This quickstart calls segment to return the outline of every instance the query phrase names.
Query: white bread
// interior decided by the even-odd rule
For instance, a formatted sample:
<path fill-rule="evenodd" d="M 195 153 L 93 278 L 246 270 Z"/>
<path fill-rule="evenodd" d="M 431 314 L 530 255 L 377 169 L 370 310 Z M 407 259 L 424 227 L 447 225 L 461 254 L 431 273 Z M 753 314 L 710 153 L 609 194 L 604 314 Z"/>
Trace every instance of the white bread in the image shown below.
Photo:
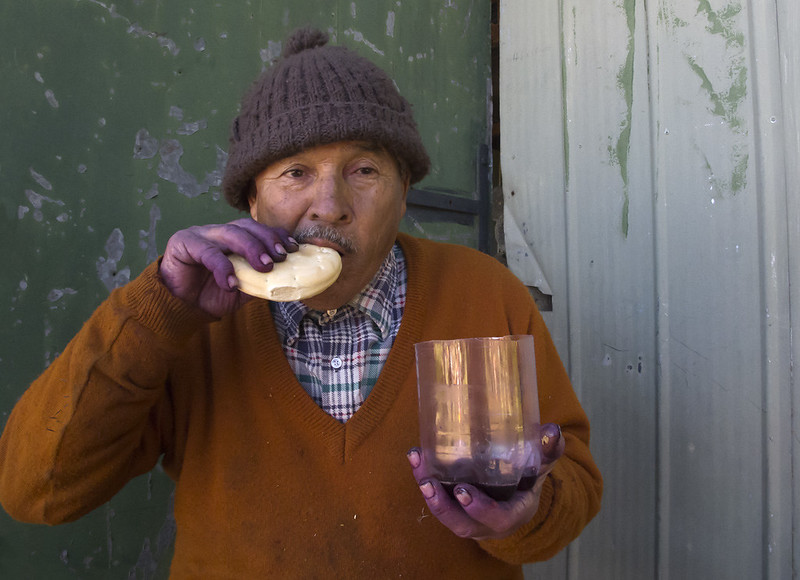
<path fill-rule="evenodd" d="M 241 291 L 253 296 L 273 301 L 290 301 L 306 299 L 318 295 L 334 283 L 341 272 L 342 266 L 341 257 L 335 250 L 310 244 L 300 244 L 299 250 L 288 254 L 284 262 L 275 262 L 273 269 L 265 274 L 252 268 L 244 257 L 236 254 L 227 255 L 234 267 L 235 274 L 239 282 L 238 287 Z"/>

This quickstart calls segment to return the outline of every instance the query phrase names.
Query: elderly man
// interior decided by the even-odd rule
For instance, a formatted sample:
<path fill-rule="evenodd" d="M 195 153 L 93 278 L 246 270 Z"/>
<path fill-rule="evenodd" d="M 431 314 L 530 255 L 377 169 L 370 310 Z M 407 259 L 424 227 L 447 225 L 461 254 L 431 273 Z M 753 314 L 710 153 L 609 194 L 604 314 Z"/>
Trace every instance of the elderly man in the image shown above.
<path fill-rule="evenodd" d="M 579 534 L 600 507 L 601 479 L 588 449 L 589 427 L 541 318 L 526 288 L 498 262 L 471 249 L 417 239 L 398 233 L 409 186 L 426 175 L 430 164 L 408 105 L 382 70 L 345 48 L 328 45 L 325 34 L 305 28 L 288 39 L 281 59 L 252 86 L 233 125 L 224 185 L 227 201 L 251 215 L 229 224 L 191 227 L 172 236 L 162 258 L 103 303 L 65 350 L 20 399 L 0 438 L 0 499 L 9 513 L 20 520 L 53 524 L 74 520 L 110 499 L 127 481 L 152 469 L 159 459 L 176 484 L 175 513 L 178 529 L 171 572 L 174 578 L 249 578 L 284 577 L 522 578 L 521 563 L 551 557 Z M 418 435 L 414 344 L 428 339 L 534 334 L 542 420 L 557 424 L 543 428 L 541 477 L 535 487 L 498 503 L 464 482 L 450 496 L 427 469 L 416 447 Z M 302 301 L 274 303 L 240 293 L 229 254 L 241 254 L 257 271 L 268 272 L 305 242 L 332 248 L 342 255 L 342 275 L 325 292 Z"/>

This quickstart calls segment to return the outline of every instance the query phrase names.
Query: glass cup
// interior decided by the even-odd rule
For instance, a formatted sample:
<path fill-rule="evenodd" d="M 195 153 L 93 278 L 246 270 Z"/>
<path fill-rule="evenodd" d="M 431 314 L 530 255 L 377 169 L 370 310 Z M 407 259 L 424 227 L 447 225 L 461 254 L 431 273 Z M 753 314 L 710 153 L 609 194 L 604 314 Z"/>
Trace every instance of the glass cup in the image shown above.
<path fill-rule="evenodd" d="M 417 368 L 421 446 L 423 457 L 432 475 L 439 479 L 450 494 L 457 483 L 470 483 L 497 500 L 508 500 L 518 488 L 532 487 L 535 474 L 533 442 L 537 436 L 540 423 L 533 337 L 529 335 L 427 341 L 415 345 Z"/>

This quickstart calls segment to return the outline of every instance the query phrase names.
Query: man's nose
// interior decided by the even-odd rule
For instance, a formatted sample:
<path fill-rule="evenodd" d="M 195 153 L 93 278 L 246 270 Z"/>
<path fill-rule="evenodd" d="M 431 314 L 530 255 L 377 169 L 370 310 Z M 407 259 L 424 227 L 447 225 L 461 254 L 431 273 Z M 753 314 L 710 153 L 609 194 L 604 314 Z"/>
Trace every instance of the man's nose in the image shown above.
<path fill-rule="evenodd" d="M 316 181 L 314 195 L 309 211 L 312 220 L 321 221 L 333 224 L 349 223 L 352 218 L 352 208 L 350 202 L 350 197 L 345 180 L 336 175 L 328 174 L 319 176 Z"/>

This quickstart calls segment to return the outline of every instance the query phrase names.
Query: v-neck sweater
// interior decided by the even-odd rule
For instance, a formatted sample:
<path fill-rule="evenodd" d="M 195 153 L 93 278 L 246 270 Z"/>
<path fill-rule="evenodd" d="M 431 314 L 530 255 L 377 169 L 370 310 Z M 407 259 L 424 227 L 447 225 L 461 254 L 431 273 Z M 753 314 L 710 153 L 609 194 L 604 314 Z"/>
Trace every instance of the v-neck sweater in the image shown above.
<path fill-rule="evenodd" d="M 10 416 L 0 442 L 0 502 L 13 517 L 25 521 L 54 524 L 73 520 L 104 504 L 132 478 L 150 471 L 161 458 L 164 470 L 176 481 L 175 510 L 177 530 L 171 578 L 523 578 L 520 563 L 550 558 L 575 538 L 599 509 L 603 483 L 589 451 L 589 425 L 541 317 L 526 287 L 495 259 L 464 247 L 398 235 L 408 266 L 408 296 L 400 330 L 375 387 L 360 409 L 343 425 L 321 410 L 298 383 L 283 353 L 267 302 L 255 299 L 230 315 L 216 320 L 171 295 L 160 280 L 156 263 L 105 300 L 63 352 L 23 395 Z M 561 424 L 567 450 L 545 481 L 537 515 L 506 539 L 483 541 L 459 538 L 431 515 L 411 473 L 405 453 L 419 442 L 414 344 L 426 340 L 533 333 L 542 421 Z"/>

